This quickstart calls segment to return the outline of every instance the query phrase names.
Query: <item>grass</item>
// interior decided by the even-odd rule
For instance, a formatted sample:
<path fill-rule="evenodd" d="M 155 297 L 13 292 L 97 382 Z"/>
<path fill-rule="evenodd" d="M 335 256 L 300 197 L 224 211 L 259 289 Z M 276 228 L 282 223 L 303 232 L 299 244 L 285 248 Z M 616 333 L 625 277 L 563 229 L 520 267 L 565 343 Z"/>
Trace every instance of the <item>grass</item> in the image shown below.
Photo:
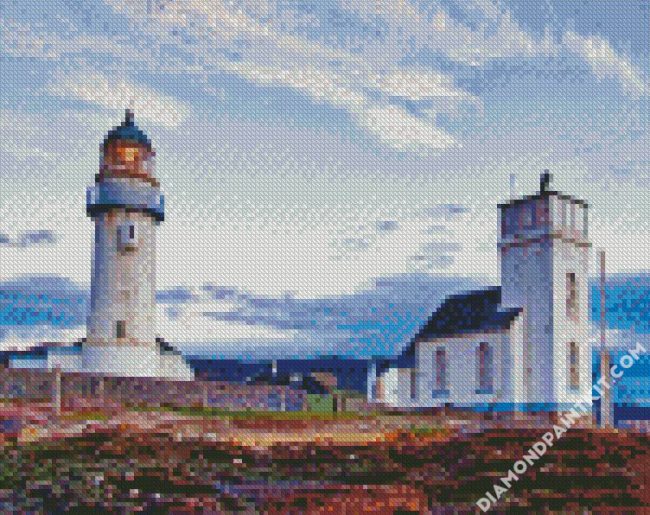
<path fill-rule="evenodd" d="M 135 411 L 148 412 L 152 411 L 177 413 L 183 415 L 201 417 L 210 417 L 225 418 L 241 420 L 276 420 L 280 421 L 299 420 L 353 420 L 363 418 L 368 418 L 368 415 L 354 412 L 338 412 L 340 413 L 317 411 L 280 411 L 258 410 L 230 410 L 222 408 L 206 407 L 179 407 L 157 406 L 135 406 L 130 409 Z"/>
<path fill-rule="evenodd" d="M 422 425 L 418 426 L 412 426 L 407 428 L 413 435 L 418 436 L 425 437 L 423 436 L 441 437 L 445 436 L 449 434 L 449 430 L 447 428 L 436 426 L 425 426 Z"/>
<path fill-rule="evenodd" d="M 98 420 L 105 421 L 111 418 L 112 416 L 100 410 L 93 410 L 91 411 L 80 411 L 69 413 L 63 414 L 60 418 L 67 421 L 80 421 Z"/>

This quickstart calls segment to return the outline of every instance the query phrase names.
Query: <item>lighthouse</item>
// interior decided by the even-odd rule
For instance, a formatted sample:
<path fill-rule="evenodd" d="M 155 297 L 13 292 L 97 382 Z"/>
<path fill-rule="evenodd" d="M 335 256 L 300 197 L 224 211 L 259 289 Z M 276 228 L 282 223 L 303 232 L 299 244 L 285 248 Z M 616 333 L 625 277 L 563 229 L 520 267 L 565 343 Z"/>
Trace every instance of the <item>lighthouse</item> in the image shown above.
<path fill-rule="evenodd" d="M 370 374 L 369 399 L 391 405 L 409 407 L 453 407 L 492 411 L 543 411 L 556 412 L 570 409 L 577 404 L 591 406 L 591 374 L 592 350 L 589 339 L 589 260 L 591 244 L 588 229 L 588 205 L 586 201 L 550 188 L 551 174 L 547 170 L 540 176 L 540 191 L 499 204 L 498 251 L 502 285 L 449 295 L 425 323 L 399 357 L 376 365 Z"/>
<path fill-rule="evenodd" d="M 87 191 L 87 213 L 94 223 L 95 236 L 92 266 L 90 311 L 87 322 L 87 337 L 82 349 L 82 368 L 84 372 L 130 377 L 167 377 L 179 379 L 192 379 L 193 375 L 190 368 L 179 353 L 163 343 L 156 333 L 156 230 L 164 218 L 164 198 L 154 172 L 155 152 L 149 139 L 135 124 L 133 111 L 127 110 L 123 122 L 107 134 L 100 148 L 100 167 L 94 183 Z"/>

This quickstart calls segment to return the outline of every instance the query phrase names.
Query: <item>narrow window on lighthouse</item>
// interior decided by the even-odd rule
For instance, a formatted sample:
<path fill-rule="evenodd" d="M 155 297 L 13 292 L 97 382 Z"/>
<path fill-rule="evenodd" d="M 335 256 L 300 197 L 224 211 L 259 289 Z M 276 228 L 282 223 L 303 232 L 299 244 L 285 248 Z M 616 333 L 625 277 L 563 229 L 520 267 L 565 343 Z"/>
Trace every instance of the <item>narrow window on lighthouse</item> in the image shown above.
<path fill-rule="evenodd" d="M 124 321 L 117 321 L 116 324 L 116 338 L 120 339 L 121 338 L 125 338 L 126 336 L 126 322 Z"/>
<path fill-rule="evenodd" d="M 571 320 L 576 320 L 578 316 L 579 307 L 578 300 L 578 291 L 576 275 L 575 273 L 567 273 L 566 276 L 566 311 L 567 317 Z"/>
<path fill-rule="evenodd" d="M 568 359 L 569 363 L 569 385 L 571 390 L 579 390 L 580 383 L 579 378 L 579 350 L 576 342 L 570 342 L 569 345 Z"/>
<path fill-rule="evenodd" d="M 137 229 L 135 223 L 128 221 L 119 226 L 118 231 L 118 244 L 121 250 L 125 250 L 134 249 L 137 244 Z"/>

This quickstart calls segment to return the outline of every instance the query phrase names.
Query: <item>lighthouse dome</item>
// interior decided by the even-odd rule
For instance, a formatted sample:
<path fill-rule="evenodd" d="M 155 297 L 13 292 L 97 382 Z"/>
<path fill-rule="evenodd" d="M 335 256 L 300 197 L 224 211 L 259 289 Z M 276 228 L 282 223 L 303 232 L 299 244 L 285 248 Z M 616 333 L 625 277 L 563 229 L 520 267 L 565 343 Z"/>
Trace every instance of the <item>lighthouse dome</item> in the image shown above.
<path fill-rule="evenodd" d="M 143 145 L 151 149 L 151 142 L 145 133 L 135 125 L 133 112 L 127 108 L 124 121 L 118 126 L 109 131 L 106 137 L 106 142 L 118 140 L 135 142 Z"/>

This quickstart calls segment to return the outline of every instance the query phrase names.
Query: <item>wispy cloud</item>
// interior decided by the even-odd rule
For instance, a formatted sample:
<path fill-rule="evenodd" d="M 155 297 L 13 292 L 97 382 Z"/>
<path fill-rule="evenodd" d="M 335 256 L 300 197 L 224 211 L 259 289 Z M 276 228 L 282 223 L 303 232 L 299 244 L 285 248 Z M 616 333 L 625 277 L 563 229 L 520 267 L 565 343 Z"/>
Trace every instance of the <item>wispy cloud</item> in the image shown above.
<path fill-rule="evenodd" d="M 615 51 L 606 39 L 596 36 L 583 36 L 574 31 L 565 31 L 559 41 L 552 36 L 551 29 L 558 28 L 548 26 L 542 37 L 535 37 L 521 27 L 506 7 L 492 0 L 467 0 L 453 3 L 456 16 L 450 15 L 443 2 L 407 2 L 400 0 L 383 0 L 376 2 L 357 0 L 340 7 L 367 20 L 381 18 L 389 27 L 382 35 L 382 39 L 376 43 L 377 51 L 391 45 L 397 55 L 416 55 L 423 52 L 445 56 L 452 61 L 473 67 L 483 67 L 496 60 L 509 59 L 533 59 L 541 57 L 554 59 L 569 55 L 581 58 L 598 78 L 607 77 L 618 80 L 625 92 L 633 96 L 647 94 L 648 88 L 640 70 L 625 56 Z"/>
<path fill-rule="evenodd" d="M 600 79 L 607 78 L 618 80 L 625 92 L 631 96 L 636 97 L 647 94 L 648 90 L 648 85 L 644 80 L 639 70 L 625 57 L 617 53 L 608 41 L 601 37 L 596 36 L 584 37 L 572 31 L 566 31 L 563 36 L 563 44 L 565 48 L 584 59 L 596 77 Z"/>
<path fill-rule="evenodd" d="M 76 73 L 72 76 L 60 76 L 47 87 L 47 92 L 52 95 L 68 98 L 74 98 L 100 107 L 108 110 L 121 111 L 130 105 L 139 115 L 138 116 L 155 124 L 170 127 L 178 126 L 189 114 L 189 107 L 175 98 L 160 93 L 146 86 L 124 79 L 115 78 L 99 73 L 87 70 Z"/>
<path fill-rule="evenodd" d="M 85 63 L 87 55 L 91 53 L 96 55 L 113 56 L 127 55 L 131 54 L 134 59 L 138 57 L 133 47 L 123 40 L 102 34 L 84 34 L 68 20 L 67 31 L 54 32 L 46 29 L 43 24 L 31 24 L 4 17 L 0 17 L 3 29 L 0 33 L 0 49 L 5 56 L 20 58 L 29 58 L 57 62 L 68 60 L 78 63 Z M 64 17 L 59 17 L 59 21 L 63 21 Z"/>
<path fill-rule="evenodd" d="M 423 269 L 444 273 L 496 274 L 494 204 L 506 196 L 508 172 L 518 173 L 523 183 L 535 186 L 538 169 L 554 168 L 561 187 L 608 209 L 594 210 L 593 235 L 612 249 L 610 262 L 617 270 L 637 269 L 645 265 L 643 199 L 633 188 L 647 188 L 648 120 L 647 69 L 638 48 L 626 56 L 626 39 L 603 27 L 538 16 L 536 33 L 523 29 L 521 11 L 509 11 L 510 3 L 474 0 L 222 1 L 144 2 L 109 0 L 73 12 L 67 2 L 42 2 L 31 14 L 13 2 L 1 13 L 0 49 L 2 61 L 0 132 L 4 184 L 0 192 L 5 231 L 55 226 L 47 217 L 78 218 L 74 224 L 59 223 L 58 239 L 66 244 L 20 250 L 12 232 L 11 246 L 2 248 L 5 275 L 53 270 L 87 281 L 92 241 L 79 194 L 96 167 L 97 144 L 133 97 L 138 113 L 160 152 L 158 170 L 174 210 L 160 237 L 159 284 L 175 284 L 180 266 L 188 283 L 196 285 L 214 276 L 252 291 L 274 294 L 290 289 L 304 296 L 348 292 L 376 276 Z M 463 252 L 430 254 L 425 245 L 434 238 L 462 244 Z M 64 249 L 83 241 L 86 250 L 63 260 Z M 176 258 L 179 238 L 194 250 Z M 634 13 L 621 3 L 611 9 L 614 15 Z M 583 2 L 585 13 L 597 2 Z M 382 228 L 376 220 L 395 221 Z M 439 202 L 428 213 L 420 208 Z M 307 217 L 311 225 L 297 227 Z"/>
<path fill-rule="evenodd" d="M 412 257 L 415 269 L 422 272 L 431 271 L 442 271 L 451 267 L 455 260 L 454 256 L 446 254 L 438 255 L 419 254 Z"/>
<path fill-rule="evenodd" d="M 378 231 L 384 233 L 388 232 L 392 232 L 399 229 L 399 222 L 395 220 L 381 220 L 376 223 L 376 227 Z"/>
<path fill-rule="evenodd" d="M 377 76 L 375 86 L 387 95 L 401 97 L 411 100 L 417 101 L 441 97 L 446 98 L 464 97 L 470 99 L 474 97 L 456 87 L 451 77 L 431 70 L 401 69 Z"/>
<path fill-rule="evenodd" d="M 427 207 L 423 211 L 423 215 L 433 219 L 443 219 L 448 220 L 469 212 L 470 211 L 469 207 L 460 204 L 446 203 L 445 203 Z"/>
<path fill-rule="evenodd" d="M 427 253 L 457 253 L 462 249 L 462 245 L 452 242 L 434 241 L 436 242 L 430 242 L 423 246 L 423 250 Z"/>
<path fill-rule="evenodd" d="M 55 232 L 48 230 L 36 230 L 34 231 L 28 231 L 20 233 L 14 237 L 10 237 L 9 235 L 0 233 L 0 247 L 26 248 L 34 246 L 55 244 L 56 240 Z"/>
<path fill-rule="evenodd" d="M 27 144 L 23 142 L 17 142 L 10 139 L 6 139 L 0 148 L 0 154 L 8 154 L 18 162 L 23 163 L 27 161 L 31 161 L 35 159 L 45 161 L 50 161 L 57 157 L 57 153 L 44 150 L 39 146 Z M 0 123 L 0 133 L 4 132 L 3 124 Z"/>
<path fill-rule="evenodd" d="M 276 17 L 268 16 L 263 22 L 241 10 L 222 2 L 210 5 L 196 1 L 166 5 L 163 11 L 156 11 L 148 16 L 131 3 L 114 0 L 110 4 L 119 12 L 130 17 L 134 32 L 148 34 L 159 46 L 172 45 L 179 49 L 178 55 L 190 55 L 184 65 L 207 74 L 222 72 L 231 73 L 258 85 L 286 87 L 304 94 L 317 103 L 324 103 L 349 113 L 357 126 L 394 149 L 419 152 L 440 151 L 456 144 L 455 138 L 436 125 L 434 115 L 416 116 L 399 106 L 390 103 L 387 97 L 377 97 L 377 93 L 415 98 L 446 97 L 452 109 L 459 100 L 471 96 L 454 86 L 452 79 L 441 74 L 409 72 L 408 76 L 413 80 L 413 87 L 400 86 L 399 77 L 379 66 L 365 55 L 356 55 L 348 49 L 337 48 L 283 31 Z"/>
<path fill-rule="evenodd" d="M 393 150 L 435 154 L 463 144 L 459 137 L 438 123 L 439 114 L 456 111 L 464 101 L 482 107 L 482 102 L 460 86 L 462 66 L 481 68 L 499 60 L 576 57 L 584 62 L 597 78 L 610 78 L 618 81 L 629 96 L 647 95 L 648 87 L 639 69 L 625 56 L 616 52 L 606 39 L 565 30 L 561 38 L 552 37 L 550 28 L 540 37 L 534 37 L 519 25 L 508 9 L 489 0 L 471 0 L 454 3 L 454 17 L 446 3 L 393 0 L 343 2 L 321 9 L 273 0 L 251 3 L 189 0 L 185 2 L 137 3 L 121 0 L 107 0 L 116 13 L 128 18 L 129 38 L 71 32 L 66 38 L 18 23 L 3 36 L 7 54 L 62 59 L 72 56 L 86 63 L 85 51 L 107 53 L 122 67 L 191 76 L 205 85 L 204 93 L 220 96 L 222 91 L 209 84 L 220 74 L 233 74 L 257 85 L 285 87 L 303 94 L 314 101 L 345 111 L 358 128 Z M 174 127 L 188 114 L 186 105 L 123 77 L 110 78 L 85 73 L 81 76 L 59 80 L 48 90 L 55 95 L 75 94 L 80 99 L 108 109 L 120 109 L 135 97 L 135 107 L 157 123 Z M 449 66 L 443 71 L 413 65 L 421 54 L 437 55 L 461 67 Z M 431 101 L 433 106 L 415 113 L 394 100 Z M 358 21 L 359 26 L 340 23 L 340 31 L 361 31 L 357 37 L 337 31 L 336 19 Z"/>
<path fill-rule="evenodd" d="M 5 55 L 13 57 L 28 58 L 49 59 L 53 60 L 61 57 L 54 47 L 51 40 L 57 38 L 53 33 L 47 37 L 41 34 L 34 33 L 29 25 L 22 24 L 14 20 L 0 19 L 3 28 L 0 32 L 0 47 Z"/>
<path fill-rule="evenodd" d="M 202 315 L 211 320 L 290 332 L 294 335 L 294 341 L 304 343 L 303 353 L 322 353 L 331 352 L 349 355 L 368 355 L 398 352 L 446 294 L 479 284 L 467 278 L 436 278 L 423 274 L 405 274 L 383 278 L 372 283 L 368 288 L 354 294 L 311 299 L 300 299 L 289 296 L 277 297 L 260 297 L 239 290 L 234 296 L 238 299 L 234 304 L 227 302 L 227 309 L 218 308 L 223 301 L 218 287 L 204 290 L 210 295 L 214 292 L 215 305 L 212 310 L 205 310 Z M 209 303 L 204 299 L 200 304 L 205 308 Z M 285 352 L 292 352 L 291 343 Z"/>
<path fill-rule="evenodd" d="M 432 241 L 425 244 L 420 248 L 418 253 L 411 258 L 417 269 L 424 271 L 439 271 L 448 269 L 454 264 L 456 255 L 462 250 L 462 245 L 456 242 Z"/>

